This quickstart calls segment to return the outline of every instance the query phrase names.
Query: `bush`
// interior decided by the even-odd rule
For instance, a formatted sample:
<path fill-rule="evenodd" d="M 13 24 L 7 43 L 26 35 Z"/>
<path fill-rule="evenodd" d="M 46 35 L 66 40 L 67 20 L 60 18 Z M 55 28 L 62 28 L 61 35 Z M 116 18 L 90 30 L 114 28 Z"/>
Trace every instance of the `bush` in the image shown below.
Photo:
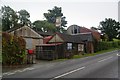
<path fill-rule="evenodd" d="M 26 43 L 24 39 L 21 37 L 13 36 L 7 33 L 2 33 L 2 64 L 6 64 L 4 65 L 8 64 L 6 65 L 17 64 L 24 64 L 25 62 L 25 58 L 26 54 L 25 51 L 26 47 Z"/>
<path fill-rule="evenodd" d="M 95 45 L 97 45 L 95 48 L 95 52 L 96 52 L 103 50 L 107 50 L 113 48 L 120 48 L 120 41 L 114 41 L 110 42 L 103 41 L 99 42 Z"/>

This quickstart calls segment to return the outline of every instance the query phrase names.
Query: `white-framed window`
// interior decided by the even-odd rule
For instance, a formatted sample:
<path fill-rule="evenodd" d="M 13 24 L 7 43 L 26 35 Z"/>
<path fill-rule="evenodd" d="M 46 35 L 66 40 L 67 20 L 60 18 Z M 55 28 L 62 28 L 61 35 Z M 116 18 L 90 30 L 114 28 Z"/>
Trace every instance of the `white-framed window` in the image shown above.
<path fill-rule="evenodd" d="M 71 50 L 72 48 L 72 43 L 67 43 L 67 50 Z"/>
<path fill-rule="evenodd" d="M 82 44 L 78 44 L 78 51 L 84 51 L 84 45 Z"/>

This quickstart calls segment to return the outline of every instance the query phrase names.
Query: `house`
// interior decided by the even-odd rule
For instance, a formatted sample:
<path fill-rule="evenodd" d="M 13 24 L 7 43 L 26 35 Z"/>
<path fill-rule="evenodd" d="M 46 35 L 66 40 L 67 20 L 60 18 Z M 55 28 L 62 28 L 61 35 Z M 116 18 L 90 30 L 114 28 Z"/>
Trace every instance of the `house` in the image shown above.
<path fill-rule="evenodd" d="M 62 54 L 63 52 L 65 56 L 66 55 L 69 53 L 78 54 L 84 51 L 83 49 L 84 48 L 80 46 L 84 46 L 84 43 L 80 40 L 82 39 L 77 36 L 70 35 L 62 33 L 56 33 L 49 41 L 48 43 L 63 43 L 64 46 L 62 47 L 64 48 Z"/>
<path fill-rule="evenodd" d="M 95 40 L 96 39 L 98 41 L 100 41 L 100 33 L 98 31 L 89 29 L 85 27 L 81 27 L 77 25 L 73 25 L 69 26 L 67 30 L 67 34 L 71 34 L 70 35 L 74 34 L 83 33 L 87 33 L 91 32 Z"/>
<path fill-rule="evenodd" d="M 45 37 L 44 40 L 44 44 L 40 44 L 36 46 L 36 58 L 39 59 L 45 59 L 49 60 L 65 58 L 71 58 L 73 55 L 78 54 L 89 53 L 93 53 L 94 51 L 94 40 L 93 36 L 91 32 L 86 32 L 88 33 L 84 33 L 72 34 L 71 35 L 63 33 L 56 33 L 52 36 Z"/>
<path fill-rule="evenodd" d="M 73 55 L 83 53 L 84 51 L 84 44 L 81 40 L 81 37 L 75 35 L 71 35 L 60 33 L 56 33 L 51 37 L 49 36 L 46 43 L 48 44 L 41 44 L 36 46 L 36 55 L 37 59 L 55 59 L 60 58 L 58 59 L 65 58 L 71 58 Z"/>
<path fill-rule="evenodd" d="M 23 27 L 20 26 L 18 27 L 14 27 L 7 31 L 9 33 L 13 35 L 20 36 L 21 36 L 25 39 L 26 43 L 26 49 L 35 49 L 35 46 L 38 44 L 43 44 L 43 37 L 31 28 L 27 26 L 21 26 Z"/>
<path fill-rule="evenodd" d="M 80 41 L 84 43 L 84 53 L 94 53 L 94 40 L 95 40 L 91 32 L 86 32 L 88 33 L 84 33 L 72 34 L 72 36 L 78 37 L 74 39 L 77 39 L 82 40 Z"/>

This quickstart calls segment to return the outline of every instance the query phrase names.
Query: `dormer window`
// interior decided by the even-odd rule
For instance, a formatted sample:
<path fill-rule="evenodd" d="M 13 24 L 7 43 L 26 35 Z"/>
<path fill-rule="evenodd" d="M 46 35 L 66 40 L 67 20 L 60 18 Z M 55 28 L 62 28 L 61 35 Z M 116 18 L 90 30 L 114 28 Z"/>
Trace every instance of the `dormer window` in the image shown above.
<path fill-rule="evenodd" d="M 80 31 L 78 27 L 74 26 L 72 30 L 72 34 L 76 34 L 81 32 Z"/>

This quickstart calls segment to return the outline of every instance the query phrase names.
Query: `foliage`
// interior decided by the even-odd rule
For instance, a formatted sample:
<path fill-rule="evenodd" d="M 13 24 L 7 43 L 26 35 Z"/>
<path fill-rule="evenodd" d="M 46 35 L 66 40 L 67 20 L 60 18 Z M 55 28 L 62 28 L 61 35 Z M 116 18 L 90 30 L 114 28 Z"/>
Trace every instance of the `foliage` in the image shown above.
<path fill-rule="evenodd" d="M 100 24 L 100 29 L 102 33 L 107 35 L 108 37 L 108 41 L 113 41 L 113 38 L 117 38 L 120 37 L 119 35 L 120 33 L 120 23 L 115 21 L 116 20 L 114 20 L 110 18 L 107 19 L 106 17 L 105 21 L 101 21 Z"/>
<path fill-rule="evenodd" d="M 105 52 L 110 52 L 116 50 L 118 50 L 118 48 L 113 48 L 111 49 L 99 51 L 95 53 L 90 54 L 86 54 L 82 55 L 83 54 L 78 55 L 74 55 L 73 59 L 84 58 L 85 57 L 94 56 L 100 54 L 107 53 Z"/>
<path fill-rule="evenodd" d="M 25 55 L 26 57 L 25 50 L 26 44 L 25 40 L 21 37 L 13 36 L 7 33 L 2 33 L 2 37 L 3 35 L 2 40 L 2 63 L 6 65 L 7 63 L 7 65 L 16 64 L 21 64 L 25 63 Z"/>
<path fill-rule="evenodd" d="M 30 26 L 31 22 L 29 18 L 30 18 L 30 15 L 27 11 L 23 9 L 23 10 L 18 11 L 19 15 L 20 24 Z"/>
<path fill-rule="evenodd" d="M 55 24 L 56 23 L 56 19 L 57 17 L 61 17 L 61 27 L 66 27 L 67 21 L 65 20 L 66 18 L 67 17 L 63 16 L 62 9 L 63 8 L 55 6 L 52 10 L 48 10 L 48 13 L 44 13 L 44 15 L 48 22 Z"/>
<path fill-rule="evenodd" d="M 38 21 L 33 22 L 34 29 L 38 30 L 36 31 L 49 32 L 55 32 L 56 30 L 56 28 L 54 24 L 52 23 L 50 23 L 44 20 L 45 21 L 36 20 Z"/>
<path fill-rule="evenodd" d="M 99 42 L 95 45 L 97 45 L 95 48 L 95 52 L 102 51 L 102 50 L 106 50 L 114 48 L 119 48 L 120 46 L 120 41 L 113 41 L 105 42 L 107 41 L 103 41 Z"/>
<path fill-rule="evenodd" d="M 16 13 L 13 9 L 8 6 L 4 6 L 3 8 L 2 6 L 2 12 L 1 10 L 2 14 L 2 30 L 4 31 L 8 30 L 12 27 L 16 25 L 18 20 L 18 17 Z"/>
<path fill-rule="evenodd" d="M 109 38 L 108 37 L 106 34 L 105 34 L 101 35 L 102 42 L 103 41 L 108 41 Z"/>
<path fill-rule="evenodd" d="M 2 30 L 5 31 L 6 31 L 13 27 L 17 27 L 18 25 L 22 25 L 22 26 L 26 25 L 30 26 L 31 25 L 31 21 L 29 20 L 30 16 L 30 15 L 26 10 L 22 10 L 18 11 L 18 12 L 13 10 L 11 7 L 7 6 L 2 6 L 1 12 L 2 14 Z M 19 22 L 20 22 L 20 23 L 19 24 Z"/>

